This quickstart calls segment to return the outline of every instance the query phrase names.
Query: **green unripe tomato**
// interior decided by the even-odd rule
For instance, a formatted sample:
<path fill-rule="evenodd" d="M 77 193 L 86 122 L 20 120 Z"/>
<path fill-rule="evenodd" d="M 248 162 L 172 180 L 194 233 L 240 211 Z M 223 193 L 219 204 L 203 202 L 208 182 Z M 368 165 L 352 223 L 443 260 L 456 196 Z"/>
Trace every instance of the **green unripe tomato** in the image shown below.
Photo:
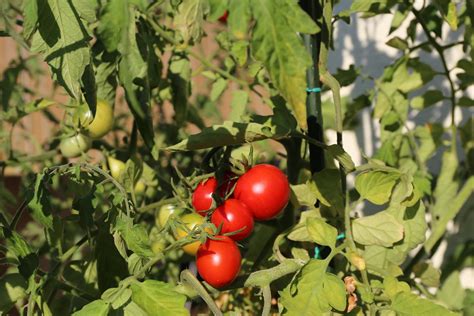
<path fill-rule="evenodd" d="M 152 252 L 156 255 L 163 252 L 167 245 L 167 242 L 163 239 L 159 239 L 161 240 L 156 240 L 151 243 L 151 248 Z"/>
<path fill-rule="evenodd" d="M 105 135 L 112 129 L 114 120 L 113 113 L 113 108 L 107 101 L 97 100 L 96 110 L 95 117 L 94 117 L 87 104 L 82 104 L 73 115 L 73 120 L 75 124 L 81 127 L 85 128 L 87 135 L 94 139 L 102 138 Z"/>
<path fill-rule="evenodd" d="M 125 170 L 126 169 L 126 165 L 123 161 L 116 159 L 112 157 L 108 157 L 107 160 L 109 168 L 111 172 L 111 176 L 116 180 L 118 180 L 120 179 L 122 174 Z"/>
<path fill-rule="evenodd" d="M 91 146 L 92 142 L 90 138 L 82 134 L 78 134 L 71 137 L 65 138 L 61 140 L 59 147 L 61 153 L 64 157 L 69 158 L 76 157 L 89 150 Z"/>
<path fill-rule="evenodd" d="M 146 185 L 144 181 L 141 179 L 140 179 L 135 183 L 134 190 L 135 194 L 140 195 L 144 194 L 146 189 Z"/>
<path fill-rule="evenodd" d="M 155 223 L 157 227 L 164 227 L 168 220 L 171 215 L 178 216 L 184 211 L 180 208 L 173 204 L 166 204 L 162 206 L 161 206 L 155 218 Z"/>

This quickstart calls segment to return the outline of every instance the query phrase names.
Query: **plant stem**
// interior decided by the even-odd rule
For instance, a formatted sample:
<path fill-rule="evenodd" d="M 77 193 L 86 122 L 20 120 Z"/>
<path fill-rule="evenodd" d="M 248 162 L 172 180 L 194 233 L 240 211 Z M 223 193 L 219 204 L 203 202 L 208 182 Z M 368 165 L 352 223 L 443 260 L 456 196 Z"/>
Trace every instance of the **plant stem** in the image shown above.
<path fill-rule="evenodd" d="M 199 295 L 206 303 L 212 312 L 215 316 L 222 316 L 222 313 L 212 298 L 203 286 L 190 271 L 186 269 L 182 271 L 180 275 L 181 281 L 181 282 L 190 286 L 196 290 Z"/>
<path fill-rule="evenodd" d="M 267 286 L 262 287 L 262 291 L 264 302 L 264 304 L 262 312 L 262 316 L 266 316 L 270 315 L 271 309 L 271 303 L 272 299 L 271 290 L 269 285 L 265 285 Z"/>
<path fill-rule="evenodd" d="M 179 199 L 175 197 L 170 198 L 165 199 L 155 202 L 154 202 L 144 206 L 137 209 L 138 212 L 142 213 L 154 210 L 158 208 L 163 205 L 167 204 L 171 204 L 175 203 L 179 201 Z"/>

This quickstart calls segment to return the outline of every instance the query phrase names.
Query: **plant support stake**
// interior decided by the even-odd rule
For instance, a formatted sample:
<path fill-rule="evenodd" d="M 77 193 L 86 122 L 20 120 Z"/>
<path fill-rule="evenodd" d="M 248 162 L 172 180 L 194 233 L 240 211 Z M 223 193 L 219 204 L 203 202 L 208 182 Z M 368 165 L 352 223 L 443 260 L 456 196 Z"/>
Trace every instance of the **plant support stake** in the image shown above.
<path fill-rule="evenodd" d="M 306 70 L 307 86 L 307 94 L 306 106 L 308 130 L 308 135 L 312 138 L 322 142 L 324 141 L 323 132 L 323 122 L 321 108 L 321 103 L 319 73 L 318 65 L 319 61 L 319 54 L 321 42 L 321 32 L 314 34 L 307 34 L 303 35 L 304 44 L 312 59 L 312 65 Z M 324 169 L 325 162 L 324 155 L 324 149 L 313 144 L 309 144 L 310 164 L 312 173 L 320 171 Z M 303 10 L 318 24 L 318 20 L 321 20 L 322 14 L 322 8 L 319 1 L 309 0 L 304 0 L 299 3 Z"/>

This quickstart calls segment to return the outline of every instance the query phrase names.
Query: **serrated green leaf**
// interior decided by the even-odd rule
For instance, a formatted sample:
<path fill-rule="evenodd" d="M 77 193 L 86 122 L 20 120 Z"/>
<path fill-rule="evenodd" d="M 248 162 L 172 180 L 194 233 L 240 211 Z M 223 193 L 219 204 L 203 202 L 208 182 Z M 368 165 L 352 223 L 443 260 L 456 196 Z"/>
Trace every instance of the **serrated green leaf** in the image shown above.
<path fill-rule="evenodd" d="M 146 228 L 144 226 L 137 224 L 133 224 L 133 221 L 131 219 L 127 218 L 122 219 L 118 218 L 115 227 L 116 230 L 120 232 L 124 239 L 128 248 L 138 255 L 144 257 L 153 257 L 153 253 L 151 249 L 149 238 Z"/>
<path fill-rule="evenodd" d="M 425 316 L 441 316 L 458 315 L 450 311 L 442 306 L 428 300 L 420 297 L 414 294 L 405 292 L 401 292 L 396 295 L 392 301 L 391 307 L 398 315 L 403 316 L 410 316 L 414 315 Z"/>
<path fill-rule="evenodd" d="M 312 189 L 308 183 L 304 183 L 306 184 L 290 185 L 291 191 L 292 192 L 291 199 L 292 203 L 296 205 L 297 206 L 294 206 L 298 208 L 302 206 L 313 207 L 315 204 L 317 199 Z"/>
<path fill-rule="evenodd" d="M 184 55 L 176 53 L 170 58 L 168 76 L 170 80 L 172 91 L 172 101 L 175 112 L 175 119 L 178 125 L 180 125 L 187 119 L 188 105 L 188 98 L 191 93 L 191 86 L 190 82 L 191 76 L 191 65 L 189 59 Z"/>
<path fill-rule="evenodd" d="M 307 125 L 306 118 L 306 88 L 305 69 L 311 65 L 311 59 L 303 45 L 298 33 L 314 34 L 318 32 L 319 28 L 305 12 L 293 0 L 261 0 L 252 2 L 252 14 L 256 23 L 253 31 L 251 44 L 252 52 L 256 59 L 262 62 L 267 69 L 274 84 L 292 107 L 300 127 L 306 129 Z"/>
<path fill-rule="evenodd" d="M 338 145 L 331 145 L 326 148 L 327 152 L 335 159 L 341 164 L 344 169 L 344 170 L 347 174 L 355 169 L 355 165 L 352 159 L 348 153 L 342 148 Z"/>
<path fill-rule="evenodd" d="M 176 151 L 183 151 L 203 149 L 214 147 L 233 145 L 237 145 L 271 138 L 272 139 L 280 139 L 285 137 L 289 134 L 290 130 L 277 126 L 270 126 L 257 123 L 242 123 L 227 121 L 220 125 L 216 125 L 203 129 L 200 133 L 190 136 L 186 139 L 175 145 L 165 148 L 165 150 Z"/>
<path fill-rule="evenodd" d="M 230 1 L 228 11 L 230 12 L 228 18 L 227 22 L 232 35 L 238 39 L 244 39 L 247 35 L 248 31 L 248 27 L 250 20 L 251 9 L 250 2 L 252 0 L 242 0 L 238 1 Z"/>
<path fill-rule="evenodd" d="M 33 36 L 31 50 L 34 52 L 42 53 L 50 66 L 53 73 L 53 78 L 61 84 L 72 97 L 79 99 L 81 95 L 81 79 L 87 65 L 89 65 L 91 58 L 88 44 L 90 37 L 81 21 L 76 14 L 75 9 L 71 1 L 48 0 L 41 2 L 41 7 L 38 7 L 38 30 Z"/>
<path fill-rule="evenodd" d="M 405 292 L 410 293 L 411 290 L 409 285 L 405 282 L 401 282 L 396 279 L 395 277 L 391 276 L 386 276 L 383 281 L 384 288 L 384 292 L 388 297 L 392 298 L 396 296 L 397 294 L 401 292 Z"/>
<path fill-rule="evenodd" d="M 107 316 L 109 311 L 109 303 L 106 302 L 102 300 L 96 300 L 86 305 L 80 310 L 74 313 L 73 316 L 88 316 L 92 315 L 97 316 Z"/>
<path fill-rule="evenodd" d="M 441 101 L 445 98 L 441 90 L 427 90 L 423 95 L 413 98 L 410 103 L 413 108 L 420 110 L 424 109 Z"/>
<path fill-rule="evenodd" d="M 290 283 L 284 290 L 280 292 L 280 302 L 285 309 L 285 314 L 288 315 L 302 316 L 311 315 L 319 315 L 329 311 L 331 308 L 325 294 L 322 281 L 324 278 L 327 265 L 326 261 L 316 260 L 311 260 L 303 268 L 294 285 Z"/>
<path fill-rule="evenodd" d="M 313 180 L 307 184 L 316 198 L 323 204 L 334 209 L 339 214 L 343 213 L 344 207 L 344 202 L 342 196 L 343 196 L 341 187 L 340 176 L 339 170 L 335 169 L 325 169 L 319 172 L 318 172 L 313 175 Z"/>
<path fill-rule="evenodd" d="M 464 299 L 466 295 L 465 291 L 462 286 L 461 281 L 461 277 L 459 271 L 455 271 L 448 276 L 439 290 L 436 294 L 436 298 L 447 305 L 450 308 L 457 310 L 459 310 L 463 308 Z"/>
<path fill-rule="evenodd" d="M 352 224 L 354 239 L 357 243 L 365 245 L 377 245 L 385 247 L 389 247 L 403 238 L 404 228 L 395 218 L 395 217 L 384 211 L 383 211 L 373 215 L 355 219 Z"/>
<path fill-rule="evenodd" d="M 404 50 L 408 48 L 409 47 L 407 41 L 397 36 L 395 36 L 385 43 L 387 44 L 387 45 L 397 49 Z"/>
<path fill-rule="evenodd" d="M 387 203 L 389 200 L 394 186 L 400 175 L 395 173 L 390 173 L 378 171 L 369 171 L 357 175 L 355 182 L 355 187 L 361 196 L 366 199 L 375 204 L 381 205 Z"/>
<path fill-rule="evenodd" d="M 229 120 L 236 121 L 240 121 L 242 120 L 242 116 L 245 114 L 246 106 L 248 102 L 249 97 L 248 93 L 242 90 L 237 90 L 232 92 L 231 111 L 230 115 L 229 116 Z"/>
<path fill-rule="evenodd" d="M 25 0 L 23 3 L 23 35 L 25 39 L 29 39 L 33 33 L 36 29 L 38 21 L 38 4 L 37 0 Z"/>
<path fill-rule="evenodd" d="M 412 270 L 416 277 L 420 278 L 421 282 L 426 286 L 431 287 L 439 287 L 440 283 L 440 278 L 441 274 L 440 270 L 435 268 L 430 262 L 419 262 L 414 266 Z"/>
<path fill-rule="evenodd" d="M 0 279 L 0 312 L 8 314 L 16 302 L 26 297 L 28 293 L 26 292 L 28 285 L 26 281 L 20 274 L 16 273 L 9 273 L 4 275 Z"/>
<path fill-rule="evenodd" d="M 103 10 L 103 12 L 100 18 L 100 22 L 97 30 L 99 37 L 103 43 L 107 51 L 110 52 L 117 50 L 119 45 L 123 41 L 127 41 L 129 20 L 130 19 L 128 5 L 129 5 L 128 0 L 112 0 L 107 2 Z"/>
<path fill-rule="evenodd" d="M 142 309 L 150 315 L 154 315 L 159 311 L 160 315 L 166 316 L 167 315 L 173 316 L 184 315 L 188 315 L 188 311 L 184 306 L 187 298 L 183 295 L 178 293 L 173 290 L 174 287 L 167 283 L 153 280 L 147 280 L 143 282 L 136 282 L 131 285 L 132 295 L 132 301 L 138 305 Z"/>
<path fill-rule="evenodd" d="M 184 0 L 178 8 L 178 12 L 174 19 L 174 24 L 182 39 L 184 43 L 193 42 L 198 42 L 201 38 L 204 32 L 202 27 L 204 20 L 204 16 L 209 13 L 209 9 L 208 2 L 203 0 Z"/>
<path fill-rule="evenodd" d="M 389 253 L 389 249 L 381 246 L 366 246 L 363 255 L 364 261 L 365 259 L 367 269 L 373 273 L 382 276 L 398 276 L 403 275 L 403 272 L 397 263 L 392 262 L 388 255 Z M 397 258 L 396 262 L 400 262 L 399 258 Z"/>
<path fill-rule="evenodd" d="M 347 303 L 346 293 L 346 289 L 343 281 L 333 274 L 327 272 L 323 281 L 323 285 L 324 293 L 326 294 L 326 298 L 330 306 L 339 311 L 345 311 Z"/>
<path fill-rule="evenodd" d="M 27 196 L 28 206 L 34 219 L 49 229 L 52 229 L 53 225 L 52 218 L 50 200 L 48 195 L 48 191 L 44 183 L 45 174 L 40 172 L 36 177 L 34 188 L 28 192 Z"/>
<path fill-rule="evenodd" d="M 335 246 L 336 239 L 337 235 L 337 229 L 330 225 L 326 223 L 323 219 L 319 218 L 309 218 L 306 222 L 308 233 L 312 240 L 318 244 L 328 246 L 332 248 Z"/>
<path fill-rule="evenodd" d="M 219 77 L 213 84 L 211 89 L 210 96 L 210 100 L 213 101 L 217 101 L 225 90 L 227 88 L 228 82 L 227 80 L 221 77 Z"/>

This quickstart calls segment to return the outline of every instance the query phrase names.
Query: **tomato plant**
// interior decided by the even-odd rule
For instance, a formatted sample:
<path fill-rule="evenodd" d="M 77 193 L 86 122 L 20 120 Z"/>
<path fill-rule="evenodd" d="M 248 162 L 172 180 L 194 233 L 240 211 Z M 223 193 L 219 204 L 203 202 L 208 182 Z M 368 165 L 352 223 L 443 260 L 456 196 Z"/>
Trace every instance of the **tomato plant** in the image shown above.
<path fill-rule="evenodd" d="M 474 187 L 473 86 L 474 7 L 472 1 L 292 0 L 70 0 L 1 0 L 0 13 L 0 315 L 14 315 L 266 315 L 473 315 L 472 262 L 474 251 L 471 231 Z"/>
<path fill-rule="evenodd" d="M 239 249 L 233 240 L 225 236 L 216 236 L 215 239 L 209 239 L 199 247 L 197 254 L 196 261 L 198 272 L 203 279 L 212 286 L 218 288 L 228 285 L 236 278 L 241 266 L 241 257 Z"/>

